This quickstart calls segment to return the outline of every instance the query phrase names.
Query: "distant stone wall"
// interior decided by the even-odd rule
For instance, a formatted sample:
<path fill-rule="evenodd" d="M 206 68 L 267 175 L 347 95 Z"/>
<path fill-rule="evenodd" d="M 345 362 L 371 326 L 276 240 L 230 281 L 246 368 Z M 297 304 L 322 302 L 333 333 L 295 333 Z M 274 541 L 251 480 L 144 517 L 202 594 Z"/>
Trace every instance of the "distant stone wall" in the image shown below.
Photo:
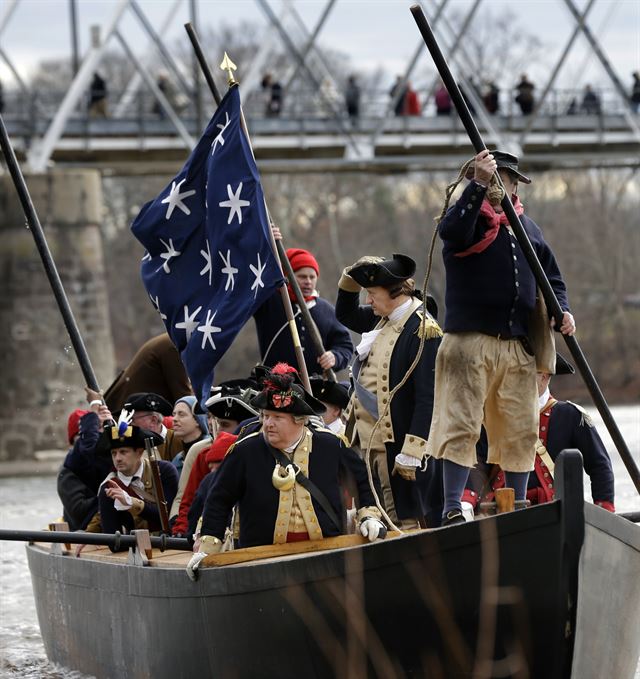
<path fill-rule="evenodd" d="M 71 409 L 83 406 L 85 382 L 31 233 L 28 227 L 11 179 L 6 175 L 0 178 L 0 400 L 0 460 L 31 459 L 38 450 L 66 447 L 66 420 Z M 27 176 L 26 180 L 72 310 L 84 341 L 100 386 L 105 389 L 114 375 L 114 353 L 109 315 L 100 224 L 103 209 L 101 179 L 97 170 L 53 170 L 45 175 Z"/>

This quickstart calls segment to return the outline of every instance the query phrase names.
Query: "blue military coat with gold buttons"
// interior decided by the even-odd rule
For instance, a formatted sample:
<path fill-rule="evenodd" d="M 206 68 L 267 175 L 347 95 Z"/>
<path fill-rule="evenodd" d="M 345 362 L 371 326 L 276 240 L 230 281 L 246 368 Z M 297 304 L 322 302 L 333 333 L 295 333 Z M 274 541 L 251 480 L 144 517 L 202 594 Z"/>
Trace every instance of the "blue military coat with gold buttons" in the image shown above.
<path fill-rule="evenodd" d="M 487 189 L 471 180 L 456 203 L 447 213 L 438 226 L 439 234 L 444 243 L 443 253 L 446 275 L 446 289 L 445 298 L 446 310 L 444 332 L 476 332 L 505 338 L 528 336 L 528 318 L 535 307 L 536 281 L 517 240 L 508 228 L 501 227 L 496 238 L 484 251 L 463 257 L 456 256 L 482 239 L 488 227 L 487 220 L 479 213 Z M 520 219 L 562 309 L 568 312 L 569 306 L 565 285 L 554 255 L 537 224 L 522 213 Z"/>
<path fill-rule="evenodd" d="M 223 539 L 230 511 L 237 503 L 240 517 L 240 547 L 273 544 L 276 540 L 282 491 L 277 490 L 271 482 L 275 464 L 274 458 L 261 432 L 256 432 L 237 441 L 225 458 L 217 473 L 205 502 L 201 534 L 214 536 Z M 308 456 L 308 477 L 325 496 L 338 517 L 343 516 L 343 508 L 340 479 L 345 472 L 350 473 L 358 490 L 358 506 L 363 507 L 375 504 L 368 482 L 365 464 L 352 449 L 348 448 L 340 438 L 328 431 L 311 429 L 312 437 L 311 451 Z M 314 514 L 323 537 L 333 537 L 341 533 L 314 497 L 310 509 Z"/>

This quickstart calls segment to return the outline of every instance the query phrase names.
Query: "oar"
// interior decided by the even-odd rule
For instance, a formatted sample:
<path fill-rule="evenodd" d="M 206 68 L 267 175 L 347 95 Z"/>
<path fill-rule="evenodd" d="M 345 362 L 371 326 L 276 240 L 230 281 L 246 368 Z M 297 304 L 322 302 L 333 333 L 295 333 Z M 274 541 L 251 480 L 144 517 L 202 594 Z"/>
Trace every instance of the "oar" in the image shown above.
<path fill-rule="evenodd" d="M 15 154 L 10 142 L 4 122 L 0 114 L 0 145 L 17 192 L 29 227 L 34 239 L 46 273 L 83 374 L 87 386 L 94 391 L 99 391 L 97 380 L 89 357 L 65 292 L 41 225 Z"/>
<path fill-rule="evenodd" d="M 308 309 L 287 255 L 282 240 L 277 240 L 275 244 L 281 265 L 290 284 L 306 325 L 309 329 L 312 341 L 319 355 L 326 352 L 318 329 Z M 221 103 L 221 96 L 214 81 L 213 76 L 205 57 L 196 33 L 191 24 L 187 22 L 185 29 L 192 44 L 197 59 L 217 105 Z M 293 309 L 289 317 L 287 305 L 284 301 L 284 294 L 288 294 L 287 290 L 281 287 L 285 309 L 290 326 L 293 319 Z M 330 369 L 324 372 L 331 381 L 337 381 L 334 371 Z M 250 137 L 247 132 L 247 140 Z M 267 215 L 270 212 L 267 207 Z"/>
<path fill-rule="evenodd" d="M 136 537 L 132 535 L 124 535 L 119 532 L 110 534 L 83 532 L 45 531 L 34 531 L 0 529 L 0 540 L 10 541 L 72 544 L 95 545 L 111 547 L 117 550 L 123 547 L 136 547 Z M 162 551 L 169 549 L 177 550 L 192 551 L 192 546 L 186 538 L 174 538 L 163 535 L 159 537 L 154 536 L 150 537 L 151 546 Z"/>
<path fill-rule="evenodd" d="M 410 9 L 423 38 L 477 154 L 486 148 L 484 142 L 437 42 L 422 9 L 419 5 L 413 5 Z M 636 488 L 640 494 L 640 471 L 615 421 L 575 336 L 562 335 L 572 355 L 595 404 L 627 469 Z M 525 257 L 542 292 L 546 303 L 554 318 L 558 328 L 562 325 L 563 312 L 552 288 L 523 227 L 516 213 L 510 198 L 505 192 L 501 204 Z M 502 183 L 496 172 L 498 182 Z"/>

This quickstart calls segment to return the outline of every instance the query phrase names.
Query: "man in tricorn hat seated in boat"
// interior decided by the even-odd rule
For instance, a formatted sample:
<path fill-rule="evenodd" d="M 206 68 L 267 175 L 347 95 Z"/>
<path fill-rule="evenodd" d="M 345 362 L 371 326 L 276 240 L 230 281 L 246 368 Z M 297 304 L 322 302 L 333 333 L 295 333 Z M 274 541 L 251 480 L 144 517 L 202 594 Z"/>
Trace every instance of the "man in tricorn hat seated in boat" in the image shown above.
<path fill-rule="evenodd" d="M 352 473 L 358 491 L 360 508 L 357 517 L 357 527 L 360 533 L 372 541 L 385 536 L 386 529 L 369 488 L 366 468 L 355 452 L 344 445 L 343 441 L 328 430 L 308 428 L 307 423 L 310 416 L 323 414 L 324 406 L 295 382 L 295 369 L 286 364 L 277 364 L 263 381 L 263 389 L 250 403 L 261 412 L 262 430 L 245 436 L 232 447 L 222 463 L 205 503 L 200 533 L 194 545 L 195 553 L 186 570 L 194 580 L 200 563 L 208 554 L 220 552 L 232 508 L 238 504 L 240 518 L 239 547 L 245 547 L 320 539 L 344 533 L 339 473 L 343 465 Z"/>
<path fill-rule="evenodd" d="M 560 329 L 563 334 L 574 335 L 575 323 L 569 309 L 566 288 L 554 256 L 537 225 L 526 216 L 517 194 L 518 182 L 531 183 L 519 170 L 517 157 L 505 152 L 484 150 L 475 156 L 471 171 L 471 180 L 456 203 L 439 222 L 438 231 L 444 243 L 443 254 L 446 277 L 446 303 L 445 334 L 437 356 L 434 413 L 429 437 L 428 454 L 443 460 L 444 497 L 443 525 L 464 521 L 460 500 L 470 471 L 476 462 L 476 445 L 483 423 L 488 437 L 488 462 L 500 465 L 505 473 L 507 486 L 515 489 L 516 502 L 524 503 L 529 472 L 533 469 L 538 431 L 536 364 L 542 362 L 541 354 L 533 355 L 530 331 L 535 327 L 533 321 L 537 295 L 536 280 L 500 204 L 503 196 L 502 187 L 494 176 L 497 171 L 564 313 Z M 548 318 L 545 310 L 543 322 L 546 332 L 550 336 Z"/>
<path fill-rule="evenodd" d="M 539 435 L 533 472 L 529 476 L 526 498 L 533 505 L 552 501 L 555 493 L 554 482 L 554 463 L 560 452 L 566 449 L 577 449 L 582 453 L 585 472 L 590 478 L 593 503 L 615 513 L 614 498 L 614 476 L 610 458 L 588 413 L 580 406 L 569 401 L 559 401 L 552 396 L 549 389 L 551 375 L 547 372 L 538 372 L 537 377 L 539 400 Z M 499 466 L 480 461 L 471 472 L 462 500 L 470 503 L 474 509 L 478 509 L 480 504 L 494 501 L 494 491 L 505 486 L 504 474 Z M 573 366 L 558 352 L 556 360 L 556 375 L 567 375 L 576 373 Z"/>
<path fill-rule="evenodd" d="M 163 441 L 159 435 L 131 424 L 129 414 L 124 410 L 117 425 L 106 427 L 103 433 L 104 444 L 110 447 L 113 464 L 113 472 L 109 473 L 101 485 L 98 497 L 99 510 L 104 533 L 114 533 L 118 531 L 129 532 L 134 529 L 146 529 L 158 532 L 161 528 L 159 509 L 153 488 L 153 475 L 150 462 L 144 455 L 146 439 L 152 439 L 153 445 L 158 445 Z M 178 472 L 170 462 L 160 460 L 158 464 L 160 477 L 166 503 L 169 507 L 176 493 L 178 481 Z"/>
<path fill-rule="evenodd" d="M 173 407 L 167 400 L 158 394 L 147 392 L 131 393 L 125 400 L 124 409 L 133 412 L 132 424 L 160 435 L 163 440 L 162 444 L 158 446 L 158 453 L 163 460 L 170 461 L 183 450 L 183 442 L 172 429 L 168 429 L 164 423 L 165 417 L 170 417 L 173 412 Z"/>
<path fill-rule="evenodd" d="M 441 490 L 436 465 L 426 468 L 426 446 L 432 411 L 435 360 L 442 332 L 434 317 L 437 312 L 435 301 L 429 297 L 425 308 L 413 280 L 417 264 L 407 255 L 394 254 L 392 258 L 364 257 L 345 270 L 340 280 L 336 309 L 337 318 L 352 330 L 362 335 L 353 365 L 354 394 L 345 415 L 347 422 L 347 436 L 353 445 L 358 445 L 365 456 L 369 452 L 372 469 L 379 479 L 385 509 L 390 519 L 401 528 L 416 528 L 425 521 L 431 526 L 439 525 L 441 509 Z M 366 305 L 360 305 L 360 292 L 363 287 L 367 291 Z M 420 355 L 415 366 L 410 370 L 420 351 Z M 392 399 L 389 395 L 398 388 Z"/>

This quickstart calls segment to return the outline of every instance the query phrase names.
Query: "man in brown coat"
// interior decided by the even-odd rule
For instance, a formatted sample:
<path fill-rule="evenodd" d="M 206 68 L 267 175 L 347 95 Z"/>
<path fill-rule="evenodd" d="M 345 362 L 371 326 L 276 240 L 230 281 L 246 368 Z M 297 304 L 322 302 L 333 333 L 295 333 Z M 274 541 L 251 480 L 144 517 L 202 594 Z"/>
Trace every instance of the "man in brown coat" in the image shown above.
<path fill-rule="evenodd" d="M 164 333 L 145 342 L 128 365 L 105 392 L 104 399 L 112 413 L 118 413 L 127 399 L 132 393 L 151 392 L 164 398 L 172 404 L 179 398 L 192 393 L 191 386 L 177 349 L 171 340 L 168 334 Z"/>

